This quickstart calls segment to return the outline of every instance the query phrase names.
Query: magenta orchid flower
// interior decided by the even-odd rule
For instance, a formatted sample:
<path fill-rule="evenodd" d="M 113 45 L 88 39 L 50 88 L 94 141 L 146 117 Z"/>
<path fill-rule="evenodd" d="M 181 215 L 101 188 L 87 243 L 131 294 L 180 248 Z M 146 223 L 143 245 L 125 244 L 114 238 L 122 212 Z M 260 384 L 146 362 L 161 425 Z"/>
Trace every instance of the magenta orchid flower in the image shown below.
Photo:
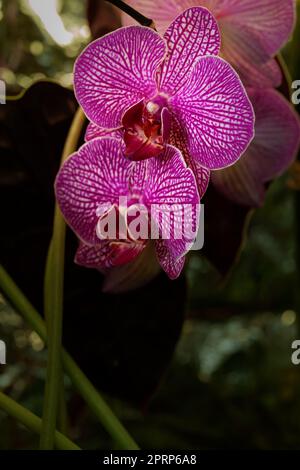
<path fill-rule="evenodd" d="M 154 20 L 157 30 L 163 35 L 171 21 L 184 10 L 198 4 L 209 9 L 217 20 L 222 37 L 222 44 L 221 53 L 224 59 L 233 65 L 238 72 L 244 83 L 251 86 L 268 87 L 276 87 L 280 85 L 282 77 L 281 72 L 276 62 L 273 58 L 285 44 L 291 35 L 295 21 L 295 0 L 171 0 L 167 2 L 163 0 L 128 0 L 128 4 L 132 6 L 145 15 Z M 127 15 L 123 13 L 123 21 L 124 25 L 133 24 L 133 20 Z"/>
<path fill-rule="evenodd" d="M 256 117 L 255 130 L 255 137 L 245 153 L 235 165 L 221 171 L 212 172 L 212 182 L 220 192 L 233 201 L 239 204 L 255 207 L 262 204 L 264 198 L 266 183 L 284 172 L 292 163 L 299 147 L 299 119 L 292 107 L 287 101 L 270 87 L 279 85 L 282 77 L 276 62 L 271 58 L 286 42 L 292 31 L 295 17 L 293 0 L 280 1 L 276 0 L 204 0 L 200 2 L 215 14 L 222 36 L 222 54 L 240 73 L 245 83 L 253 84 L 257 90 L 248 87 L 247 91 L 253 105 Z M 130 4 L 146 15 L 154 19 L 159 31 L 163 34 L 169 22 L 184 9 L 195 3 L 190 0 L 173 0 L 167 3 L 160 0 L 149 1 L 145 0 L 131 0 Z M 124 14 L 125 23 L 132 21 Z M 174 138 L 172 144 L 178 145 Z"/>
<path fill-rule="evenodd" d="M 292 106 L 283 96 L 273 89 L 247 89 L 249 96 L 253 104 L 256 117 L 256 135 L 254 140 L 240 160 L 232 167 L 212 173 L 212 183 L 228 198 L 237 203 L 253 207 L 260 206 L 263 202 L 267 183 L 283 173 L 292 163 L 296 156 L 299 148 L 300 138 L 300 125 L 298 116 Z"/>
<path fill-rule="evenodd" d="M 119 139 L 103 137 L 94 139 L 84 145 L 66 161 L 60 170 L 55 183 L 56 197 L 65 219 L 81 241 L 75 258 L 76 262 L 83 266 L 96 268 L 101 270 L 126 264 L 141 254 L 147 243 L 155 243 L 156 252 L 159 263 L 171 278 L 176 278 L 182 270 L 186 254 L 193 244 L 198 229 L 200 200 L 194 175 L 187 166 L 180 152 L 174 147 L 167 145 L 160 156 L 137 162 L 133 162 L 124 157 L 124 144 Z M 126 223 L 125 231 L 117 221 L 115 238 L 102 238 L 98 233 L 99 222 L 110 216 L 112 209 L 116 208 L 121 214 L 124 208 L 120 206 L 120 198 L 126 198 L 127 203 L 125 219 Z M 151 223 L 151 231 L 153 223 L 157 234 L 156 239 L 150 242 L 147 234 L 133 237 L 129 222 L 135 220 L 130 210 L 141 206 Z M 170 222 L 168 235 L 164 236 L 168 219 Z M 189 207 L 182 215 L 184 207 Z M 184 230 L 179 231 L 184 225 Z"/>
<path fill-rule="evenodd" d="M 254 135 L 254 116 L 251 104 L 239 77 L 229 64 L 217 56 L 220 49 L 220 35 L 216 21 L 207 9 L 197 7 L 186 10 L 171 24 L 162 39 L 155 31 L 145 27 L 135 26 L 122 28 L 91 43 L 78 58 L 75 65 L 74 78 L 76 96 L 85 113 L 92 123 L 88 130 L 87 139 L 110 132 L 121 133 L 126 146 L 125 155 L 132 160 L 140 160 L 161 154 L 166 144 L 176 144 L 196 175 L 200 198 L 207 187 L 209 170 L 224 168 L 236 162 L 247 148 Z"/>

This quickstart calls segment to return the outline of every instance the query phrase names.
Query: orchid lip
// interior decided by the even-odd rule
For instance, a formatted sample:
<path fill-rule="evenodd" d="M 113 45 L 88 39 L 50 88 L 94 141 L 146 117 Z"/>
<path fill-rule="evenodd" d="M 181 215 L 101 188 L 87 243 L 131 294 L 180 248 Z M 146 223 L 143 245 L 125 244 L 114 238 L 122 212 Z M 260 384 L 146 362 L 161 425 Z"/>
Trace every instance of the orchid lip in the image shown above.
<path fill-rule="evenodd" d="M 155 97 L 146 102 L 142 100 L 127 110 L 122 119 L 122 123 L 124 130 L 124 139 L 126 147 L 125 155 L 132 160 L 137 161 L 157 156 L 163 151 L 165 143 L 167 143 L 169 138 L 171 115 L 167 107 L 167 100 L 165 96 L 157 95 Z"/>
<path fill-rule="evenodd" d="M 138 256 L 141 252 L 145 248 L 146 242 L 142 241 L 134 242 L 125 240 L 127 241 L 120 241 L 110 242 L 111 254 L 112 262 L 114 266 L 119 266 L 127 263 L 131 261 Z"/>

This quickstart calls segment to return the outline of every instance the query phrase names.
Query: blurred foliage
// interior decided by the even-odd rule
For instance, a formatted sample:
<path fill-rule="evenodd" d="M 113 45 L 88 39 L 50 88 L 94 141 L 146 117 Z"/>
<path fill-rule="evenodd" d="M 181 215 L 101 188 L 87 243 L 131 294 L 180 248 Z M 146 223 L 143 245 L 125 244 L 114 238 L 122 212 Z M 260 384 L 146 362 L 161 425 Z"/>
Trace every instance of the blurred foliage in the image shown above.
<path fill-rule="evenodd" d="M 74 59 L 89 40 L 90 34 L 85 18 L 85 1 L 68 0 L 57 2 L 59 13 L 65 28 L 55 27 L 56 34 L 53 38 L 44 26 L 40 18 L 30 6 L 40 3 L 35 0 L 0 0 L 0 76 L 7 82 L 9 92 L 15 93 L 24 88 L 28 88 L 33 81 L 46 78 L 57 80 L 64 86 L 72 86 L 72 72 Z M 50 10 L 54 15 L 56 2 L 52 0 L 42 2 L 54 5 Z M 49 15 L 48 20 L 48 26 L 51 32 L 51 24 L 53 17 Z M 66 45 L 62 45 L 58 41 L 69 41 Z"/>
<path fill-rule="evenodd" d="M 299 218 L 295 210 L 297 195 L 287 187 L 287 174 L 271 185 L 265 205 L 254 213 L 240 258 L 225 282 L 204 256 L 191 255 L 188 271 L 189 298 L 186 309 L 187 318 L 171 365 L 151 401 L 138 408 L 109 397 L 112 405 L 142 447 L 147 448 L 219 448 L 300 449 L 300 369 L 290 364 L 291 343 L 299 334 L 299 276 L 296 253 L 299 246 L 298 231 Z M 9 93 L 16 94 L 38 79 L 51 78 L 66 86 L 71 86 L 74 59 L 89 39 L 84 0 L 67 0 L 58 2 L 58 11 L 65 27 L 63 38 L 68 38 L 68 44 L 61 44 L 54 39 L 31 8 L 29 0 L 0 0 L 0 76 L 7 84 Z M 43 343 L 23 322 L 21 318 L 0 297 L 0 335 L 8 344 L 8 365 L 0 369 L 0 386 L 14 398 L 37 413 L 41 413 L 45 361 L 46 355 Z M 70 436 L 86 448 L 107 448 L 111 443 L 66 381 L 70 422 Z M 0 414 L 1 435 L 0 448 L 36 448 L 37 439 L 9 418 Z M 300 79 L 300 23 L 293 38 L 284 51 L 293 79 Z M 154 337 L 151 341 L 153 352 L 153 370 L 159 361 L 156 342 Z M 101 368 L 90 360 L 97 374 L 101 375 Z M 145 365 L 145 374 L 151 373 L 148 361 Z M 72 336 L 72 329 L 69 323 L 68 334 Z M 119 317 L 120 329 L 125 331 Z M 139 355 L 138 346 L 134 354 Z"/>

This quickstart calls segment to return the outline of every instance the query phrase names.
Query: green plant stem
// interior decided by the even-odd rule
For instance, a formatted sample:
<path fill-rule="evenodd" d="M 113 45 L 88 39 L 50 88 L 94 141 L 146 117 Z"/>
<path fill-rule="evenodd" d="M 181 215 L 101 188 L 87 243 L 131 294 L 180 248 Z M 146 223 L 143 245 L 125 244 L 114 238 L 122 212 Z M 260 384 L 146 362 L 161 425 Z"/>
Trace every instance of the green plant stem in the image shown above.
<path fill-rule="evenodd" d="M 110 435 L 115 441 L 117 445 L 120 449 L 135 450 L 139 448 L 136 443 L 132 438 L 92 384 L 79 368 L 76 363 L 66 351 L 62 348 L 62 361 L 65 371 L 69 376 L 74 386 L 78 391 L 86 402 L 90 409 L 99 420 Z M 45 324 L 40 315 L 24 295 L 1 265 L 0 266 L 0 287 L 4 294 L 16 309 L 24 318 L 28 323 L 39 335 L 47 344 L 47 334 Z"/>
<path fill-rule="evenodd" d="M 44 281 L 44 309 L 46 324 L 48 324 L 50 319 L 48 317 L 52 314 L 50 313 L 51 307 L 51 299 L 52 298 L 48 299 L 48 293 L 51 292 L 52 274 L 52 263 L 50 259 L 52 255 L 52 242 L 50 244 L 47 257 L 45 274 Z M 68 435 L 68 418 L 67 407 L 65 397 L 64 383 L 64 379 L 62 370 L 60 374 L 61 388 L 61 394 L 59 398 L 58 417 L 57 416 L 58 422 L 57 429 L 63 433 L 63 434 Z"/>
<path fill-rule="evenodd" d="M 62 336 L 64 274 L 65 243 L 66 225 L 58 206 L 56 203 L 55 207 L 53 235 L 49 248 L 45 273 L 45 291 L 44 289 L 45 300 L 44 304 L 46 321 L 48 332 L 48 355 L 47 370 L 43 414 L 43 423 L 40 444 L 40 449 L 53 449 L 59 401 L 64 399 L 64 394 L 60 393 L 62 390 L 61 352 Z M 83 111 L 79 107 L 74 118 L 66 140 L 62 156 L 61 163 L 65 161 L 67 157 L 76 150 L 85 119 Z"/>
<path fill-rule="evenodd" d="M 51 310 L 46 316 L 47 320 L 48 340 L 48 355 L 47 368 L 42 425 L 42 430 L 40 442 L 40 448 L 45 450 L 52 449 L 54 445 L 54 440 L 57 418 L 59 400 L 63 399 L 62 388 L 61 352 L 62 338 L 63 295 L 64 273 L 65 227 L 57 208 L 55 212 L 54 232 L 52 242 L 52 252 L 50 258 L 50 262 L 52 262 L 52 269 L 51 282 L 46 298 Z"/>
<path fill-rule="evenodd" d="M 18 287 L 13 280 L 6 271 L 2 265 L 0 265 L 0 287 L 2 292 L 16 309 L 25 319 L 30 325 L 35 332 L 46 342 L 47 338 L 46 326 L 42 318 L 37 311 L 29 301 Z"/>
<path fill-rule="evenodd" d="M 65 393 L 64 382 L 64 377 L 63 370 L 61 370 L 60 379 L 61 379 L 60 388 L 61 393 L 59 399 L 58 415 L 57 418 L 58 420 L 57 429 L 61 432 L 66 435 L 68 435 L 69 424 L 69 420 L 67 406 Z"/>
<path fill-rule="evenodd" d="M 86 401 L 88 405 L 117 444 L 119 448 L 129 450 L 138 450 L 139 448 L 136 443 L 118 419 L 104 400 L 100 395 L 95 388 L 68 353 L 64 353 L 63 356 L 63 364 L 77 390 Z"/>
<path fill-rule="evenodd" d="M 42 420 L 34 414 L 10 398 L 0 391 L 0 409 L 17 420 L 30 430 L 35 433 L 40 434 L 42 429 Z M 61 433 L 56 430 L 54 436 L 55 448 L 62 450 L 82 450 L 78 446 Z"/>
<path fill-rule="evenodd" d="M 44 289 L 45 299 L 45 316 L 47 323 L 48 335 L 44 323 L 38 313 L 25 297 L 2 267 L 0 265 L 0 285 L 7 296 L 29 323 L 48 345 L 48 352 L 47 375 L 44 403 L 43 422 L 40 445 L 42 449 L 53 449 L 54 442 L 61 381 L 60 364 L 61 360 L 74 385 L 106 429 L 121 449 L 138 449 L 137 445 L 97 391 L 70 356 L 61 348 L 62 328 L 63 296 L 64 262 L 65 232 L 66 228 L 64 220 L 57 205 L 55 211 L 53 237 L 49 249 L 45 272 L 45 285 Z M 62 157 L 62 164 L 76 149 L 82 129 L 85 117 L 80 107 L 75 116 L 66 141 Z"/>

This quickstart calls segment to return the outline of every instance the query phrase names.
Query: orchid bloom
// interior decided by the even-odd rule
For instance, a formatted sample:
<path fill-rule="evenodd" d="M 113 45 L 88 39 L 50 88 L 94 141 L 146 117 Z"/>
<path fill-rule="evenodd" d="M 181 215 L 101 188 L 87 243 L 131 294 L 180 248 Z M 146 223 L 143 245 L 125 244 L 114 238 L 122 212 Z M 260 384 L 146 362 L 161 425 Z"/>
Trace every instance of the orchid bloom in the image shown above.
<path fill-rule="evenodd" d="M 296 157 L 300 142 L 300 125 L 298 116 L 292 106 L 280 93 L 273 89 L 252 89 L 248 88 L 247 91 L 254 108 L 256 119 L 256 133 L 255 138 L 245 153 L 236 164 L 224 170 L 213 172 L 211 178 L 215 187 L 229 199 L 242 205 L 253 207 L 259 206 L 263 204 L 266 188 L 266 184 L 283 173 L 292 163 Z"/>
<path fill-rule="evenodd" d="M 299 146 L 300 134 L 299 119 L 292 106 L 277 92 L 270 87 L 279 85 L 281 81 L 281 72 L 272 56 L 279 51 L 291 34 L 295 17 L 293 0 L 223 0 L 202 0 L 201 4 L 210 9 L 216 16 L 222 37 L 221 54 L 237 69 L 245 84 L 253 84 L 246 88 L 256 114 L 255 137 L 250 146 L 236 164 L 221 171 L 212 172 L 211 179 L 216 188 L 229 199 L 239 204 L 254 207 L 263 204 L 266 183 L 283 173 L 291 164 L 295 158 Z M 167 3 L 160 0 L 130 0 L 131 5 L 154 20 L 159 31 L 163 34 L 169 22 L 184 9 L 195 3 L 191 0 L 173 0 Z M 125 23 L 132 21 L 124 14 Z"/>
<path fill-rule="evenodd" d="M 254 117 L 252 105 L 238 76 L 230 65 L 217 56 L 220 49 L 220 36 L 216 20 L 206 8 L 195 7 L 184 11 L 168 28 L 162 39 L 157 32 L 145 27 L 133 26 L 122 28 L 91 43 L 77 59 L 74 72 L 74 80 L 76 97 L 91 123 L 87 133 L 87 140 L 98 135 L 119 134 L 126 145 L 125 155 L 132 160 L 140 160 L 162 154 L 166 144 L 170 143 L 178 147 L 196 176 L 200 198 L 204 193 L 208 182 L 209 170 L 224 168 L 236 162 L 247 148 L 253 137 L 254 129 Z"/>
<path fill-rule="evenodd" d="M 199 223 L 199 205 L 200 201 L 194 174 L 187 166 L 179 150 L 167 144 L 160 156 L 137 162 L 131 161 L 124 156 L 124 146 L 120 139 L 101 137 L 84 144 L 77 152 L 68 158 L 58 173 L 55 186 L 57 200 L 64 218 L 81 241 L 75 259 L 78 264 L 103 270 L 128 263 L 142 253 L 147 243 L 154 243 L 158 260 L 162 268 L 172 279 L 178 277 L 184 265 L 185 255 L 193 245 Z M 115 238 L 104 238 L 98 233 L 99 222 L 110 215 L 115 208 L 122 214 L 125 221 L 125 229 L 121 229 L 120 224 L 115 224 L 116 229 Z M 158 234 L 153 241 L 148 241 L 148 234 L 139 233 L 133 238 L 129 222 L 135 223 L 145 220 L 145 211 L 149 222 L 153 223 Z M 127 204 L 125 215 L 119 203 L 120 198 L 126 198 Z M 142 219 L 135 215 L 136 207 L 144 211 Z M 186 206 L 190 210 L 183 210 Z"/>
<path fill-rule="evenodd" d="M 221 53 L 223 58 L 233 65 L 246 85 L 262 87 L 276 87 L 280 85 L 282 77 L 280 69 L 273 58 L 290 38 L 295 22 L 295 0 L 168 0 L 128 0 L 127 3 L 154 21 L 157 29 L 160 33 L 164 34 L 170 22 L 186 9 L 198 4 L 209 9 L 217 20 L 222 37 L 222 44 Z M 133 20 L 127 15 L 123 13 L 123 21 L 124 25 L 133 24 Z"/>

